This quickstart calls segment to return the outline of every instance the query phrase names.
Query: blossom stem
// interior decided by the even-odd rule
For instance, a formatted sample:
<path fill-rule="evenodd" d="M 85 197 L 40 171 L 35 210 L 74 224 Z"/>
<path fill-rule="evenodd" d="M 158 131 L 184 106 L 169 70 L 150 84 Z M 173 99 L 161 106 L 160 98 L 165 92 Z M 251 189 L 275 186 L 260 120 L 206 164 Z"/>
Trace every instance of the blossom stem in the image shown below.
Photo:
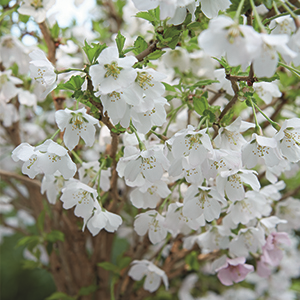
<path fill-rule="evenodd" d="M 165 141 L 169 139 L 167 137 L 163 135 L 158 133 L 151 129 L 150 132 L 155 135 L 160 139 L 163 141 Z"/>
<path fill-rule="evenodd" d="M 274 16 L 264 20 L 263 23 L 263 24 L 267 24 L 271 22 L 271 21 L 280 17 L 289 15 L 289 13 L 288 12 L 282 13 L 280 13 L 275 2 L 273 2 L 273 6 L 276 13 L 276 15 Z M 292 11 L 296 14 L 300 14 L 300 9 L 299 9 Z"/>
<path fill-rule="evenodd" d="M 278 7 L 276 3 L 277 2 L 273 2 L 273 7 L 275 11 L 278 16 L 281 16 L 279 10 L 278 11 Z"/>
<path fill-rule="evenodd" d="M 252 106 L 254 106 L 266 119 L 277 131 L 279 131 L 281 127 L 280 126 L 279 124 L 273 121 L 258 107 L 256 103 L 254 103 L 251 99 Z M 256 116 L 255 117 L 256 119 Z"/>
<path fill-rule="evenodd" d="M 91 183 L 93 186 L 96 181 L 98 177 L 98 188 L 100 185 L 100 180 L 101 172 L 104 167 L 106 163 L 106 161 L 104 158 L 103 160 L 98 171 L 95 176 L 91 182 Z M 98 193 L 99 195 L 99 190 Z"/>
<path fill-rule="evenodd" d="M 185 178 L 181 179 L 176 182 L 175 182 L 174 186 L 170 188 L 171 192 L 165 199 L 163 203 L 161 204 L 159 208 L 159 212 L 161 212 L 169 199 L 171 197 L 172 193 L 176 187 L 182 183 L 185 179 L 183 179 Z"/>
<path fill-rule="evenodd" d="M 250 0 L 250 2 L 252 9 L 254 13 L 254 15 L 258 24 L 259 28 L 260 28 L 261 32 L 265 32 L 265 28 L 258 13 L 256 9 L 256 7 L 253 0 Z"/>
<path fill-rule="evenodd" d="M 146 150 L 146 148 L 142 141 L 141 140 L 139 136 L 135 127 L 133 125 L 131 120 L 130 123 L 130 128 L 134 133 L 138 141 L 139 147 L 139 148 L 141 151 Z"/>
<path fill-rule="evenodd" d="M 201 130 L 200 129 L 203 124 L 208 118 L 207 116 L 203 116 L 200 121 L 197 127 L 197 130 Z"/>
<path fill-rule="evenodd" d="M 53 140 L 55 137 L 60 131 L 60 129 L 59 129 L 51 136 L 50 140 Z"/>
<path fill-rule="evenodd" d="M 291 16 L 293 19 L 297 19 L 297 16 L 294 12 L 294 10 L 293 12 L 287 4 L 284 3 L 286 2 L 280 2 L 280 3 L 286 10 Z"/>
<path fill-rule="evenodd" d="M 245 0 L 241 0 L 243 1 L 240 1 L 239 5 L 234 18 L 236 22 L 238 22 L 240 17 L 242 8 L 244 4 Z"/>
<path fill-rule="evenodd" d="M 168 135 L 167 134 L 168 129 L 172 121 L 177 114 L 177 112 L 187 103 L 184 103 L 172 111 L 167 115 L 167 117 L 171 116 L 169 121 L 164 132 L 163 133 L 164 136 Z"/>
<path fill-rule="evenodd" d="M 300 77 L 300 72 L 299 70 L 285 64 L 281 62 L 278 62 L 278 66 L 279 65 L 286 68 L 287 69 L 299 77 Z"/>
<path fill-rule="evenodd" d="M 83 162 L 81 159 L 73 149 L 71 152 L 73 155 L 81 165 Z"/>
<path fill-rule="evenodd" d="M 70 68 L 68 69 L 67 69 L 59 71 L 55 70 L 56 75 L 57 74 L 60 74 L 74 71 L 78 71 L 84 73 L 86 73 L 84 70 L 75 68 Z"/>
<path fill-rule="evenodd" d="M 250 100 L 251 102 L 253 113 L 253 114 L 255 121 L 255 132 L 256 132 L 260 135 L 262 135 L 262 130 L 258 122 L 256 113 L 254 103 L 252 99 Z"/>
<path fill-rule="evenodd" d="M 165 240 L 165 242 L 158 254 L 155 260 L 155 262 L 159 262 L 160 259 L 164 249 L 167 244 L 168 244 L 171 237 L 171 234 L 169 233 Z"/>

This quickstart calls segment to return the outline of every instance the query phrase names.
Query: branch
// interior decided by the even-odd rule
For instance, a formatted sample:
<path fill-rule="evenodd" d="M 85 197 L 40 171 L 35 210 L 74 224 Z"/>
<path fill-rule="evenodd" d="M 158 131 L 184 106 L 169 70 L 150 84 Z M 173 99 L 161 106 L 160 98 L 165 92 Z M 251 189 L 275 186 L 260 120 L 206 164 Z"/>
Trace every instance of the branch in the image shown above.
<path fill-rule="evenodd" d="M 295 195 L 299 192 L 300 192 L 300 186 L 297 187 L 297 188 L 291 191 L 289 191 L 283 195 L 279 201 L 282 201 L 288 198 L 289 197 L 291 197 Z"/>
<path fill-rule="evenodd" d="M 255 77 L 254 76 L 253 66 L 251 63 L 249 74 L 248 76 L 235 76 L 228 74 L 226 74 L 226 79 L 231 81 L 231 84 L 235 95 L 233 97 L 230 101 L 225 107 L 221 113 L 218 119 L 217 123 L 219 123 L 226 114 L 234 105 L 238 99 L 239 88 L 237 84 L 238 81 L 247 81 L 248 85 L 251 85 L 251 87 L 256 80 L 257 82 L 257 78 Z"/>
<path fill-rule="evenodd" d="M 21 175 L 11 172 L 3 170 L 0 169 L 0 175 L 1 177 L 5 177 L 8 179 L 12 179 L 12 178 L 20 181 L 24 183 L 24 184 L 28 184 L 34 186 L 32 187 L 36 187 L 40 189 L 41 185 L 41 182 L 35 179 L 31 179 L 25 176 Z"/>
<path fill-rule="evenodd" d="M 157 46 L 158 41 L 156 40 L 148 46 L 149 47 L 140 53 L 141 54 L 136 55 L 136 57 L 139 62 L 143 61 L 144 58 L 156 50 L 157 50 L 156 46 Z"/>
<path fill-rule="evenodd" d="M 55 55 L 56 53 L 56 47 L 55 42 L 52 37 L 49 29 L 45 21 L 41 23 L 38 23 L 40 29 L 43 35 L 48 48 L 48 58 L 50 62 L 54 65 L 55 65 L 56 61 Z"/>

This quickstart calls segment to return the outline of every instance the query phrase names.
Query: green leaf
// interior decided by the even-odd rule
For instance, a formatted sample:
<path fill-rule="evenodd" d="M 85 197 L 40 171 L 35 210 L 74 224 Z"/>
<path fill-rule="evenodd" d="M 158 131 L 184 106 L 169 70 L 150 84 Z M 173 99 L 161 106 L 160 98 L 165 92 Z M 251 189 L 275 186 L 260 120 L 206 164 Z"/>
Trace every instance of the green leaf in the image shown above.
<path fill-rule="evenodd" d="M 25 15 L 19 14 L 19 18 L 20 22 L 27 23 L 29 20 L 30 16 L 29 15 Z"/>
<path fill-rule="evenodd" d="M 118 257 L 117 261 L 117 265 L 120 271 L 121 270 L 125 268 L 131 263 L 132 259 L 129 257 Z"/>
<path fill-rule="evenodd" d="M 168 95 L 163 98 L 167 99 L 168 102 L 175 98 L 177 98 L 177 96 L 175 95 Z"/>
<path fill-rule="evenodd" d="M 58 240 L 63 242 L 64 240 L 64 233 L 58 230 L 54 230 L 52 231 L 46 235 L 45 240 L 49 241 L 50 242 L 54 242 L 58 241 Z"/>
<path fill-rule="evenodd" d="M 62 90 L 71 90 L 75 91 L 77 90 L 81 90 L 81 87 L 85 80 L 85 78 L 80 76 L 81 75 L 75 75 L 77 76 L 72 76 L 67 82 L 59 84 L 57 87 L 57 89 Z"/>
<path fill-rule="evenodd" d="M 187 265 L 188 265 L 190 270 L 199 271 L 200 265 L 198 261 L 197 255 L 198 255 L 196 251 L 194 251 L 192 252 L 185 257 L 185 261 Z"/>
<path fill-rule="evenodd" d="M 52 242 L 48 242 L 46 246 L 46 250 L 48 255 L 50 256 L 53 250 L 53 243 Z"/>
<path fill-rule="evenodd" d="M 209 85 L 213 83 L 217 83 L 220 81 L 216 80 L 204 79 L 205 80 L 201 80 L 197 82 L 188 88 L 191 90 L 191 91 L 198 87 L 202 88 L 203 87 L 207 85 Z"/>
<path fill-rule="evenodd" d="M 212 122 L 212 123 L 216 121 L 216 117 L 214 113 L 208 109 L 206 109 L 205 111 L 204 109 L 203 116 L 207 116 L 208 117 L 210 122 Z"/>
<path fill-rule="evenodd" d="M 45 299 L 46 300 L 76 300 L 76 298 L 69 296 L 66 294 L 62 292 L 56 292 L 54 293 L 50 296 Z"/>
<path fill-rule="evenodd" d="M 223 56 L 221 59 L 221 60 L 215 57 L 211 57 L 216 60 L 226 69 L 230 68 L 229 67 L 228 63 L 227 62 Z"/>
<path fill-rule="evenodd" d="M 53 27 L 52 27 L 50 31 L 51 31 L 51 36 L 55 39 L 57 39 L 59 35 L 60 31 L 60 28 L 57 22 L 56 22 Z"/>
<path fill-rule="evenodd" d="M 239 0 L 231 0 L 231 4 L 228 10 L 226 11 L 231 12 L 236 12 L 241 1 Z M 249 10 L 251 7 L 250 1 L 248 0 L 246 0 L 242 8 L 241 14 L 245 14 L 247 10 Z"/>
<path fill-rule="evenodd" d="M 187 29 L 192 30 L 201 29 L 202 26 L 200 22 L 193 22 L 187 25 Z"/>
<path fill-rule="evenodd" d="M 144 19 L 150 22 L 154 25 L 155 23 L 159 21 L 155 16 L 153 13 L 149 12 L 139 12 L 134 16 L 136 17 Z"/>
<path fill-rule="evenodd" d="M 230 124 L 231 123 L 232 123 L 233 118 L 235 110 L 234 107 L 235 109 L 235 105 L 233 108 L 228 111 L 222 119 L 222 125 L 224 124 L 226 126 Z"/>
<path fill-rule="evenodd" d="M 135 50 L 135 47 L 129 47 L 125 49 L 124 48 L 123 54 L 125 54 L 131 51 Z"/>
<path fill-rule="evenodd" d="M 136 55 L 140 53 L 146 49 L 148 48 L 148 44 L 144 39 L 143 37 L 139 36 L 138 36 L 134 43 L 134 49 L 131 50 L 134 52 L 135 56 Z"/>
<path fill-rule="evenodd" d="M 40 236 L 32 235 L 34 236 L 27 236 L 20 239 L 17 244 L 17 247 L 21 246 L 25 246 L 27 247 L 29 251 L 31 251 L 38 245 L 42 243 Z"/>
<path fill-rule="evenodd" d="M 108 271 L 111 271 L 118 274 L 119 272 L 119 268 L 115 265 L 109 262 L 101 262 L 103 263 L 98 263 L 97 265 L 102 268 Z"/>
<path fill-rule="evenodd" d="M 195 110 L 199 115 L 203 115 L 203 113 L 207 108 L 208 110 L 209 105 L 207 101 L 207 98 L 202 96 L 203 97 L 199 97 L 201 98 L 195 96 L 194 98 L 193 96 L 193 102 Z"/>
<path fill-rule="evenodd" d="M 147 57 L 148 60 L 155 60 L 161 57 L 166 51 L 158 50 L 153 51 L 155 52 L 150 53 Z"/>
<path fill-rule="evenodd" d="M 38 230 L 42 233 L 44 230 L 44 226 L 45 214 L 45 210 L 43 210 L 38 217 L 36 225 L 37 225 Z"/>
<path fill-rule="evenodd" d="M 174 86 L 167 84 L 169 83 L 162 82 L 162 83 L 165 87 L 166 91 L 169 91 L 176 92 L 176 90 Z"/>
<path fill-rule="evenodd" d="M 270 78 L 266 77 L 262 77 L 258 78 L 257 77 L 258 81 L 271 82 L 275 80 L 280 80 L 280 76 L 276 73 L 271 77 Z"/>
<path fill-rule="evenodd" d="M 273 5 L 273 0 L 262 0 L 263 3 L 268 9 L 272 9 Z"/>
<path fill-rule="evenodd" d="M 121 31 L 119 31 L 115 40 L 117 45 L 118 50 L 120 55 L 123 55 L 123 50 L 122 52 L 125 42 L 126 38 L 119 32 Z"/>
<path fill-rule="evenodd" d="M 0 0 L 0 5 L 5 6 L 7 6 L 10 1 L 11 0 Z"/>
<path fill-rule="evenodd" d="M 101 44 L 92 43 L 90 46 L 85 40 L 85 46 L 83 47 L 82 48 L 86 54 L 88 58 L 90 63 L 93 64 L 97 59 L 101 52 L 107 47 L 106 44 L 101 45 Z"/>
<path fill-rule="evenodd" d="M 40 265 L 41 267 L 40 262 L 31 260 L 25 260 L 22 262 L 22 266 L 25 270 L 26 269 L 32 270 L 40 267 Z"/>
<path fill-rule="evenodd" d="M 78 296 L 85 296 L 95 292 L 96 290 L 97 292 L 98 287 L 95 285 L 90 285 L 92 286 L 84 287 L 80 288 L 79 293 L 78 291 Z"/>

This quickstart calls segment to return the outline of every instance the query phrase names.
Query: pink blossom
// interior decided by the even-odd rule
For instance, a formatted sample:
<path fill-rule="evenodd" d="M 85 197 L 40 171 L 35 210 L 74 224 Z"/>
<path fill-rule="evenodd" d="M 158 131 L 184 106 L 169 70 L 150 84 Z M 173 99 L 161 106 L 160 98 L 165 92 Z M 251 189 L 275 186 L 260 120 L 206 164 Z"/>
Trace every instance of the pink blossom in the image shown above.
<path fill-rule="evenodd" d="M 254 269 L 253 265 L 245 264 L 246 259 L 244 258 L 246 257 L 239 257 L 232 259 L 226 258 L 226 263 L 215 271 L 219 272 L 218 273 L 218 277 L 222 284 L 227 286 L 232 285 L 234 281 L 235 283 L 240 282 L 244 280 L 248 273 L 252 272 Z"/>
<path fill-rule="evenodd" d="M 266 238 L 266 243 L 263 247 L 263 252 L 262 259 L 267 263 L 273 266 L 277 266 L 280 262 L 283 256 L 283 253 L 281 247 L 280 249 L 280 245 L 285 244 L 290 246 L 291 242 L 286 232 L 273 232 Z"/>
<path fill-rule="evenodd" d="M 263 277 L 267 277 L 270 275 L 271 271 L 269 267 L 272 266 L 278 266 L 283 257 L 283 252 L 280 246 L 283 244 L 288 245 L 292 244 L 286 232 L 273 232 L 266 238 L 266 243 L 262 248 L 263 253 L 260 259 L 261 260 L 257 262 L 257 272 L 259 276 Z"/>

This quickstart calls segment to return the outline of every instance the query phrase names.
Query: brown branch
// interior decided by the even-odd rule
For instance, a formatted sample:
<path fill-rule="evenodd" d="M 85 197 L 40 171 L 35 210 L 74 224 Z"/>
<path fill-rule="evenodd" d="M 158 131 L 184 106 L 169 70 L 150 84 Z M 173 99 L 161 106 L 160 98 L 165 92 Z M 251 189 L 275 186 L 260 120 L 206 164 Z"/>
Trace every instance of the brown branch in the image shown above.
<path fill-rule="evenodd" d="M 119 199 L 118 189 L 117 185 L 118 175 L 116 168 L 117 168 L 117 162 L 116 155 L 118 150 L 119 138 L 119 134 L 115 133 L 116 132 L 111 131 L 111 135 L 112 139 L 110 151 L 110 156 L 113 160 L 111 168 L 110 192 L 111 195 L 113 200 L 109 205 L 108 208 L 109 212 L 110 210 L 114 211 L 116 209 L 116 205 Z"/>
<path fill-rule="evenodd" d="M 15 227 L 5 222 L 4 218 L 2 218 L 4 217 L 0 215 L 0 219 L 3 226 L 7 228 L 11 229 L 22 234 L 26 236 L 30 235 L 29 234 L 27 231 L 22 228 L 18 227 Z"/>
<path fill-rule="evenodd" d="M 31 185 L 35 187 L 40 189 L 41 185 L 41 182 L 35 179 L 31 179 L 25 176 L 21 175 L 11 172 L 3 170 L 0 169 L 0 175 L 1 177 L 5 177 L 9 179 L 13 179 L 12 178 L 20 181 L 24 183 L 25 184 Z"/>
<path fill-rule="evenodd" d="M 226 74 L 226 79 L 230 81 L 234 92 L 234 96 L 233 97 L 230 101 L 225 107 L 221 113 L 218 119 L 217 123 L 219 123 L 226 114 L 234 105 L 238 99 L 239 88 L 237 84 L 238 81 L 247 81 L 247 84 L 251 86 L 252 86 L 255 81 L 257 81 L 257 79 L 258 78 L 254 77 L 253 64 L 251 64 L 249 74 L 248 76 L 236 76 L 228 74 Z"/>
<path fill-rule="evenodd" d="M 289 197 L 291 197 L 295 195 L 300 192 L 300 186 L 297 187 L 297 188 L 291 191 L 289 191 L 283 195 L 279 201 L 281 201 L 287 199 Z"/>
<path fill-rule="evenodd" d="M 107 13 L 109 18 L 110 18 L 115 21 L 116 24 L 116 28 L 111 28 L 112 33 L 113 32 L 117 32 L 121 29 L 123 21 L 122 17 L 119 15 L 117 11 L 115 6 L 114 1 L 110 0 L 106 0 L 102 2 L 102 5 L 106 7 L 108 12 Z"/>
<path fill-rule="evenodd" d="M 143 61 L 144 58 L 148 55 L 155 51 L 158 48 L 156 47 L 158 42 L 157 40 L 153 42 L 148 46 L 149 47 L 140 53 L 141 54 L 136 55 L 136 57 L 139 62 Z"/>
<path fill-rule="evenodd" d="M 211 105 L 220 97 L 224 94 L 225 94 L 225 91 L 221 90 L 216 93 L 215 94 L 211 99 L 209 99 L 208 103 Z"/>
<path fill-rule="evenodd" d="M 238 93 L 236 93 L 232 98 L 230 101 L 225 107 L 221 113 L 218 119 L 217 123 L 221 123 L 220 122 L 227 113 L 234 105 L 238 99 Z M 237 86 L 236 82 L 232 83 L 232 87 L 235 86 Z"/>
<path fill-rule="evenodd" d="M 285 96 L 285 93 L 282 93 L 282 96 L 278 99 L 281 101 L 273 113 L 270 118 L 271 120 L 275 121 L 276 118 L 282 110 L 284 105 L 287 104 L 288 100 Z M 261 126 L 262 129 L 267 127 L 267 126 L 271 124 L 266 120 Z"/>
<path fill-rule="evenodd" d="M 54 65 L 56 64 L 56 60 L 55 56 L 56 52 L 56 47 L 55 42 L 52 37 L 49 29 L 45 21 L 41 23 L 38 23 L 40 29 L 44 37 L 46 44 L 48 48 L 48 58 L 50 62 Z"/>

